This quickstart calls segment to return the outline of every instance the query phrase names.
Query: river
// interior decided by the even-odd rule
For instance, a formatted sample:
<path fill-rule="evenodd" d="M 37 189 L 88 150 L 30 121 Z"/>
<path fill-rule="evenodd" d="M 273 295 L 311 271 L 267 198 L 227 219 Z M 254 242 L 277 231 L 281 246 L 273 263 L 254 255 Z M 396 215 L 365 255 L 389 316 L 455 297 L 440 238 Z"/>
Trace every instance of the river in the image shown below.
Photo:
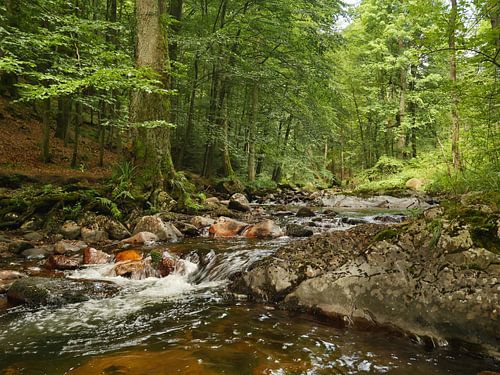
<path fill-rule="evenodd" d="M 196 238 L 162 246 L 184 258 L 184 270 L 161 279 L 131 280 L 120 277 L 105 277 L 108 265 L 94 266 L 67 273 L 67 277 L 82 279 L 100 279 L 112 281 L 122 286 L 121 292 L 112 298 L 94 300 L 62 306 L 31 309 L 26 307 L 0 308 L 0 370 L 5 374 L 103 374 L 110 375 L 143 374 L 377 374 L 425 375 L 436 374 L 470 375 L 492 367 L 491 363 L 445 348 L 430 350 L 416 340 L 383 330 L 341 329 L 331 322 L 314 316 L 284 311 L 277 306 L 258 304 L 236 299 L 227 292 L 226 286 L 231 275 L 244 270 L 257 260 L 269 255 L 292 239 L 284 237 L 276 240 L 219 239 Z M 349 227 L 340 220 L 323 218 L 320 227 L 343 229 Z M 346 212 L 344 216 L 373 221 L 373 215 L 362 212 Z"/>

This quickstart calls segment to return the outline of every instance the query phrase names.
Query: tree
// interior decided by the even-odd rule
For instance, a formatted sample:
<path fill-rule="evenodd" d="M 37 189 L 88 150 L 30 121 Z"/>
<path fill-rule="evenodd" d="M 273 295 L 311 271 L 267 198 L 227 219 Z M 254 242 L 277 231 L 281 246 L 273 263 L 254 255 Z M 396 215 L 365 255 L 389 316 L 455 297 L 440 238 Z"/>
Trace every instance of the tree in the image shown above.
<path fill-rule="evenodd" d="M 131 95 L 130 106 L 130 122 L 138 128 L 134 138 L 134 161 L 140 166 L 143 182 L 150 181 L 153 189 L 163 185 L 165 179 L 172 178 L 175 173 L 171 157 L 170 134 L 170 125 L 167 121 L 169 116 L 168 100 L 162 92 L 150 92 L 142 90 L 134 90 Z M 162 84 L 160 89 L 167 87 L 169 78 L 166 68 L 168 64 L 168 53 L 165 32 L 162 27 L 162 8 L 159 0 L 136 0 L 136 68 L 148 68 L 157 74 Z"/>

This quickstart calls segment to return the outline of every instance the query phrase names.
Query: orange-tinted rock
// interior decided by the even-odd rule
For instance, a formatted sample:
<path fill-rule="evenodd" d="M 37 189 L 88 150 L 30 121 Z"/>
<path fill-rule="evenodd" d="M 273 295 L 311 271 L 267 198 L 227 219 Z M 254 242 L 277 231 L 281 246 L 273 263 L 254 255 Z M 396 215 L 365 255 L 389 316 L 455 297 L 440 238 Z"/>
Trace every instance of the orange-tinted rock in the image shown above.
<path fill-rule="evenodd" d="M 159 277 L 158 271 L 153 268 L 149 259 L 145 260 L 129 261 L 125 261 L 117 263 L 110 272 L 111 275 L 116 276 L 120 276 L 129 278 L 135 280 L 141 280 L 150 277 Z"/>
<path fill-rule="evenodd" d="M 60 270 L 72 270 L 78 268 L 80 265 L 80 260 L 77 258 L 69 257 L 62 255 L 50 255 L 45 264 L 47 268 L 55 269 Z"/>
<path fill-rule="evenodd" d="M 135 245 L 149 245 L 159 241 L 159 239 L 157 235 L 153 233 L 144 231 L 136 234 L 131 237 L 128 238 L 121 241 L 124 243 Z"/>
<path fill-rule="evenodd" d="M 135 261 L 142 260 L 143 257 L 141 253 L 135 250 L 127 250 L 119 253 L 115 255 L 115 262 L 128 261 Z"/>
<path fill-rule="evenodd" d="M 215 223 L 210 226 L 209 233 L 212 237 L 233 237 L 239 235 L 248 224 L 241 222 L 225 217 L 220 217 Z"/>
<path fill-rule="evenodd" d="M 243 236 L 249 238 L 270 238 L 283 236 L 284 234 L 280 227 L 275 224 L 273 220 L 265 220 L 257 224 L 252 225 L 245 229 L 242 233 Z"/>
<path fill-rule="evenodd" d="M 108 263 L 112 260 L 112 256 L 102 251 L 94 249 L 94 248 L 89 247 L 84 250 L 83 254 L 83 264 L 104 264 Z"/>

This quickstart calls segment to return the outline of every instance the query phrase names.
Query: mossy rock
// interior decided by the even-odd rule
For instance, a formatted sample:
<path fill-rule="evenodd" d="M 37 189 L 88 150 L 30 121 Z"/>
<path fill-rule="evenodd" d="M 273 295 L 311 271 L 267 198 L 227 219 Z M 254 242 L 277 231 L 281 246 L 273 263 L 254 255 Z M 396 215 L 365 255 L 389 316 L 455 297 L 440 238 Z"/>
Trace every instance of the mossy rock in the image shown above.
<path fill-rule="evenodd" d="M 399 231 L 393 228 L 388 228 L 390 229 L 383 230 L 378 233 L 374 236 L 374 241 L 377 242 L 385 240 L 387 240 L 395 238 L 399 235 Z"/>

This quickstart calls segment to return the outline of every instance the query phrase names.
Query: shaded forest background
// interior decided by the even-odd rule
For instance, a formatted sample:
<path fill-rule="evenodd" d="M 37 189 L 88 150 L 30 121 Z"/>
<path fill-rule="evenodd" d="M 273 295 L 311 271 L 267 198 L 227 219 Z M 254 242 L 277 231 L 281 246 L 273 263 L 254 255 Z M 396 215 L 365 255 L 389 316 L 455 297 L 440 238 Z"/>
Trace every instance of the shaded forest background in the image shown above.
<path fill-rule="evenodd" d="M 446 1 L 434 0 L 365 0 L 355 8 L 337 1 L 275 0 L 258 1 L 222 0 L 41 0 L 27 1 L 3 0 L 0 4 L 0 90 L 3 106 L 20 102 L 35 109 L 39 123 L 38 148 L 33 151 L 41 161 L 84 171 L 96 165 L 98 174 L 112 167 L 117 175 L 149 188 L 183 179 L 179 171 L 190 171 L 206 178 L 240 182 L 265 189 L 282 182 L 321 188 L 335 184 L 377 190 L 404 186 L 410 178 L 420 178 L 429 188 L 441 191 L 498 190 L 500 178 L 499 147 L 498 55 L 500 50 L 500 7 L 495 0 Z M 3 159 L 2 168 L 14 167 Z M 23 120 L 8 123 L 23 127 Z"/>

